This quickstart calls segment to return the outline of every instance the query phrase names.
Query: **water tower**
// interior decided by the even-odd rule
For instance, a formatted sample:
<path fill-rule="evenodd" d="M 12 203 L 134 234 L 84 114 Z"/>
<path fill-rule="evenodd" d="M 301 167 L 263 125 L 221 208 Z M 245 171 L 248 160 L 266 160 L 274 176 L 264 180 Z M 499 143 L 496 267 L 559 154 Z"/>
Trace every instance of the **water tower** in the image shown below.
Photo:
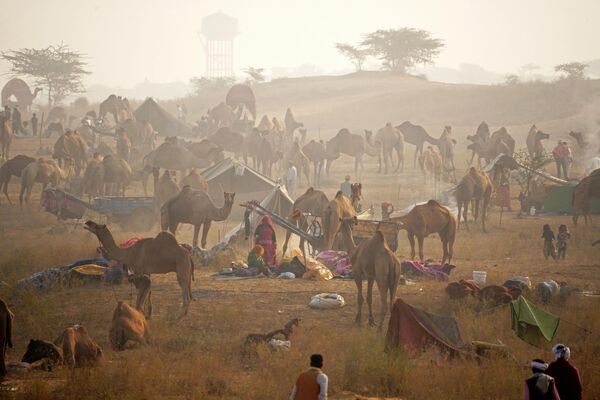
<path fill-rule="evenodd" d="M 206 71 L 205 76 L 211 78 L 226 77 L 230 77 L 234 76 L 233 67 L 233 41 L 238 32 L 238 20 L 219 11 L 203 18 L 199 35 L 203 45 L 206 57 Z"/>

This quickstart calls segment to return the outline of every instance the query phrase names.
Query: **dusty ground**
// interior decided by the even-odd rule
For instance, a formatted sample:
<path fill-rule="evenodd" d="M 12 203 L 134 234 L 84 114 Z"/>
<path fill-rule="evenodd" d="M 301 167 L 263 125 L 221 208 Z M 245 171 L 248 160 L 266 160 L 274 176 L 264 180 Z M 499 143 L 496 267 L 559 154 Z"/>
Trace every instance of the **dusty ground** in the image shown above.
<path fill-rule="evenodd" d="M 78 371 L 35 372 L 23 377 L 12 376 L 0 386 L 0 397 L 31 399 L 202 398 L 283 399 L 312 352 L 323 352 L 333 394 L 347 390 L 370 396 L 398 396 L 408 399 L 443 398 L 452 399 L 517 398 L 521 392 L 521 383 L 528 373 L 522 366 L 531 357 L 551 358 L 550 345 L 538 350 L 518 340 L 510 329 L 510 311 L 506 307 L 478 314 L 475 302 L 450 302 L 444 292 L 444 283 L 420 281 L 414 285 L 401 286 L 397 294 L 407 302 L 433 312 L 453 314 L 458 319 L 464 340 L 503 341 L 515 359 L 496 359 L 480 365 L 472 361 L 447 361 L 433 352 L 410 358 L 403 354 L 388 356 L 382 352 L 384 335 L 371 328 L 354 326 L 356 290 L 353 282 L 336 280 L 325 282 L 274 280 L 214 281 L 208 277 L 222 266 L 200 267 L 193 285 L 194 299 L 187 317 L 177 321 L 181 295 L 173 274 L 153 277 L 154 318 L 151 322 L 154 342 L 148 347 L 116 354 L 109 349 L 107 336 L 113 308 L 118 299 L 134 300 L 134 294 L 130 285 L 62 288 L 43 293 L 22 293 L 12 289 L 15 281 L 37 271 L 93 255 L 97 240 L 87 232 L 68 223 L 62 233 L 48 234 L 49 229 L 61 224 L 38 209 L 39 191 L 36 187 L 32 204 L 21 211 L 17 206 L 9 207 L 3 198 L 0 210 L 0 282 L 0 297 L 6 299 L 15 314 L 15 348 L 8 351 L 8 360 L 19 360 L 30 338 L 53 339 L 63 328 L 76 323 L 84 325 L 105 349 L 106 358 L 101 367 Z M 568 216 L 542 216 L 518 218 L 515 212 L 505 213 L 500 226 L 498 208 L 489 215 L 489 233 L 483 235 L 477 226 L 469 234 L 461 230 L 456 240 L 453 279 L 469 278 L 474 270 L 488 271 L 488 283 L 502 283 L 505 279 L 519 275 L 529 276 L 534 283 L 551 278 L 587 290 L 600 290 L 600 247 L 592 248 L 589 244 L 600 236 L 599 225 L 572 227 Z M 572 297 L 566 305 L 552 305 L 547 308 L 563 318 L 555 341 L 568 343 L 584 380 L 586 399 L 600 398 L 600 315 L 598 298 Z M 375 160 L 366 159 L 366 170 L 357 177 L 363 183 L 364 205 L 378 207 L 382 201 L 393 201 L 397 210 L 435 195 L 433 188 L 425 187 L 409 161 L 403 174 L 377 175 Z M 292 337 L 292 349 L 286 353 L 275 353 L 259 348 L 257 353 L 243 357 L 243 339 L 249 332 L 265 332 L 280 327 L 294 316 L 302 319 L 300 328 Z M 568 223 L 573 233 L 567 261 L 545 261 L 542 256 L 541 226 Z M 348 302 L 342 310 L 318 311 L 306 307 L 312 295 L 323 292 L 337 292 Z M 333 196 L 344 175 L 352 170 L 353 160 L 345 158 L 335 164 L 332 176 L 324 180 L 324 191 Z M 425 241 L 425 257 L 437 260 L 442 256 L 438 237 L 432 236 Z M 33 140 L 16 140 L 12 153 L 33 152 L 39 143 Z M 404 259 L 410 254 L 405 234 L 401 232 L 397 254 Z M 136 234 L 152 236 L 157 232 L 129 232 L 110 226 L 119 240 Z M 224 223 L 214 225 L 209 244 L 215 243 L 218 230 L 227 231 Z M 191 240 L 191 229 L 182 229 L 177 238 L 184 243 Z M 9 190 L 14 200 L 19 195 L 16 180 Z M 461 151 L 456 165 L 465 165 L 467 154 Z M 406 155 L 412 157 L 413 146 L 407 146 Z M 239 221 L 227 221 L 228 228 Z"/>

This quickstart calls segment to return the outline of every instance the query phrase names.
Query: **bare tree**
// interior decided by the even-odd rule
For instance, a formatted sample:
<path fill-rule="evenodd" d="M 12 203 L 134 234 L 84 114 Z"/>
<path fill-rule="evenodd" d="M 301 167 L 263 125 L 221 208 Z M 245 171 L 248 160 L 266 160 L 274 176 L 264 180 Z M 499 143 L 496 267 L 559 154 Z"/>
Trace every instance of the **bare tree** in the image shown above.
<path fill-rule="evenodd" d="M 582 80 L 586 78 L 585 74 L 585 70 L 588 68 L 588 64 L 584 63 L 576 62 L 569 62 L 571 63 L 560 64 L 555 66 L 554 69 L 557 72 L 563 73 L 563 79 Z"/>
<path fill-rule="evenodd" d="M 362 66 L 368 54 L 368 50 L 359 48 L 346 43 L 336 43 L 335 46 L 339 53 L 340 53 L 346 57 L 352 62 L 356 69 L 356 71 L 362 71 Z"/>
<path fill-rule="evenodd" d="M 41 49 L 26 48 L 2 52 L 0 56 L 11 64 L 9 75 L 15 76 L 26 75 L 33 77 L 36 85 L 46 87 L 48 95 L 48 105 L 53 106 L 71 94 L 84 92 L 82 81 L 84 76 L 91 73 L 86 69 L 87 63 L 83 62 L 84 54 L 70 49 L 67 45 L 61 44 L 51 46 Z"/>

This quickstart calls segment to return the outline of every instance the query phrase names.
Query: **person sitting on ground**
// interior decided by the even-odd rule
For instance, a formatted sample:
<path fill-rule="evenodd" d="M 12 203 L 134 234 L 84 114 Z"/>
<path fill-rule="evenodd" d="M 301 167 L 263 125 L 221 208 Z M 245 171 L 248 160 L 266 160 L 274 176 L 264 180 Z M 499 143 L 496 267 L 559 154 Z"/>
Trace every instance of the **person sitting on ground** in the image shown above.
<path fill-rule="evenodd" d="M 550 257 L 556 260 L 556 252 L 554 242 L 555 236 L 549 225 L 545 224 L 543 227 L 543 232 L 541 238 L 544 239 L 544 243 L 543 252 L 546 259 Z"/>
<path fill-rule="evenodd" d="M 293 388 L 290 396 L 290 400 L 327 400 L 328 384 L 328 377 L 323 373 L 321 369 L 323 365 L 323 357 L 319 354 L 313 354 L 310 358 L 310 368 L 299 376 Z"/>
<path fill-rule="evenodd" d="M 544 373 L 548 368 L 548 365 L 542 359 L 534 359 L 531 363 L 531 367 L 533 375 L 525 380 L 523 395 L 523 400 L 561 400 L 557 390 L 554 378 Z"/>
<path fill-rule="evenodd" d="M 557 259 L 565 259 L 567 248 L 567 243 L 570 238 L 570 234 L 566 225 L 562 224 L 559 227 L 557 239 Z"/>
<path fill-rule="evenodd" d="M 261 245 L 257 245 L 249 252 L 247 260 L 248 269 L 256 270 L 265 275 L 270 277 L 271 273 L 268 267 L 267 267 L 263 258 L 264 249 Z"/>
<path fill-rule="evenodd" d="M 340 189 L 343 195 L 350 199 L 352 194 L 352 184 L 350 180 L 351 179 L 350 175 L 346 175 L 345 178 L 344 182 L 340 184 Z"/>
<path fill-rule="evenodd" d="M 562 399 L 577 400 L 582 400 L 582 383 L 578 369 L 569 362 L 571 353 L 569 347 L 563 344 L 556 344 L 552 350 L 555 361 L 551 362 L 545 373 L 555 379 L 556 386 L 558 393 Z"/>

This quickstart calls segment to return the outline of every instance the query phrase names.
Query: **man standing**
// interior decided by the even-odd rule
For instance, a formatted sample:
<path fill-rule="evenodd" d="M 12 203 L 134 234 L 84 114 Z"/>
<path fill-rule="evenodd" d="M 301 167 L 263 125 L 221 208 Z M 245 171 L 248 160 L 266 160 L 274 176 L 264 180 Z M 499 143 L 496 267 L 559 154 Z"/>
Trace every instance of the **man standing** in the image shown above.
<path fill-rule="evenodd" d="M 297 177 L 297 170 L 293 163 L 289 161 L 288 165 L 288 169 L 286 175 L 286 188 L 288 192 L 289 196 L 293 198 L 295 194 Z"/>
<path fill-rule="evenodd" d="M 341 190 L 343 195 L 350 199 L 352 194 L 352 184 L 350 181 L 351 178 L 349 174 L 345 176 L 345 180 L 342 184 L 341 182 L 340 190 Z"/>
<path fill-rule="evenodd" d="M 323 363 L 323 357 L 319 354 L 313 354 L 310 358 L 310 368 L 299 376 L 293 388 L 290 396 L 290 400 L 327 400 L 328 382 L 328 377 L 321 370 Z"/>
<path fill-rule="evenodd" d="M 13 131 L 15 134 L 20 133 L 24 132 L 23 131 L 21 123 L 21 114 L 19 110 L 17 105 L 15 105 L 12 115 L 12 123 Z"/>
<path fill-rule="evenodd" d="M 557 171 L 557 177 L 561 179 L 561 171 L 564 179 L 568 179 L 568 174 L 569 164 L 572 160 L 572 155 L 571 150 L 568 145 L 566 141 L 559 140 L 557 146 L 553 149 L 552 153 L 554 157 L 556 163 Z"/>
<path fill-rule="evenodd" d="M 533 375 L 525 380 L 523 395 L 523 400 L 560 400 L 560 397 L 557 391 L 554 378 L 544 374 L 548 367 L 548 365 L 542 359 L 534 359 L 531 363 L 531 367 Z"/>
<path fill-rule="evenodd" d="M 30 121 L 31 126 L 32 130 L 32 133 L 34 137 L 37 136 L 38 122 L 38 121 L 37 117 L 35 113 L 33 113 L 31 118 Z"/>

